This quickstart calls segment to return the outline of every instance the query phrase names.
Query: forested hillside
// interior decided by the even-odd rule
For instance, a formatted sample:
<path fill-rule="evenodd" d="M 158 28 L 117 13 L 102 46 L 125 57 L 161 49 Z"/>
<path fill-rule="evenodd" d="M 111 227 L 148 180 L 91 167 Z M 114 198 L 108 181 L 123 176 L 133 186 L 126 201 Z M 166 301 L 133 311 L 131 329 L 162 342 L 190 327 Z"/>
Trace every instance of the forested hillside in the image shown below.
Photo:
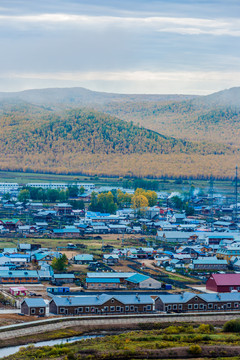
<path fill-rule="evenodd" d="M 240 145 L 240 106 L 234 105 L 225 105 L 225 103 L 208 101 L 207 97 L 204 98 L 170 102 L 141 102 L 111 103 L 96 107 L 98 109 L 127 121 L 131 121 L 147 128 L 161 133 L 167 136 L 171 136 L 182 139 L 193 141 L 201 141 L 205 140 L 210 142 Z"/>
<path fill-rule="evenodd" d="M 171 138 L 135 125 L 131 122 L 125 122 L 109 115 L 86 109 L 78 109 L 61 112 L 54 112 L 39 106 L 23 104 L 8 105 L 0 109 L 0 146 L 1 156 L 0 165 L 1 169 L 55 172 L 118 175 L 124 175 L 128 174 L 148 176 L 175 175 L 182 175 L 194 170 L 194 159 L 209 157 L 223 157 L 232 155 L 233 149 L 229 146 L 204 143 L 197 143 Z M 197 174 L 205 173 L 198 164 Z"/>
<path fill-rule="evenodd" d="M 0 148 L 1 154 L 0 169 L 61 173 L 72 173 L 116 175 L 122 176 L 127 175 L 159 177 L 164 176 L 175 176 L 208 177 L 212 174 L 217 177 L 228 177 L 232 175 L 239 156 L 240 121 L 239 88 L 229 90 L 203 97 L 198 97 L 171 95 L 123 95 L 92 92 L 81 88 L 55 89 L 31 90 L 19 93 L 0 93 Z M 81 105 L 77 109 L 76 104 Z"/>

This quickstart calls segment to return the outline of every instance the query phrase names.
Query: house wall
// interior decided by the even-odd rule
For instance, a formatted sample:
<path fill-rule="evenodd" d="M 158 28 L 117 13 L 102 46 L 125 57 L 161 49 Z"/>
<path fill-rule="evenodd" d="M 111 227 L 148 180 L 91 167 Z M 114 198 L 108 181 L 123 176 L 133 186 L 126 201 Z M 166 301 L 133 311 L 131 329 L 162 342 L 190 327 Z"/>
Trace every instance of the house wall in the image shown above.
<path fill-rule="evenodd" d="M 240 306 L 240 303 L 236 301 L 235 302 L 231 301 L 224 302 L 220 300 L 221 301 L 213 302 L 206 302 L 198 297 L 197 295 L 187 302 L 183 303 L 168 303 L 164 304 L 162 301 L 156 301 L 156 309 L 161 310 L 159 311 L 176 312 L 201 312 L 208 311 L 206 312 L 217 311 L 224 311 L 239 310 Z"/>
<path fill-rule="evenodd" d="M 147 279 L 145 280 L 141 282 L 140 281 L 139 288 L 142 289 L 161 289 L 161 282 L 158 281 L 154 279 Z"/>
<path fill-rule="evenodd" d="M 95 282 L 97 283 L 86 283 L 88 289 L 103 289 L 101 290 L 108 289 L 119 289 L 120 285 L 120 283 L 99 283 Z"/>
<path fill-rule="evenodd" d="M 37 283 L 39 282 L 38 278 L 13 278 L 9 277 L 11 278 L 0 278 L 0 283 L 12 283 L 16 284 L 31 283 Z"/>
<path fill-rule="evenodd" d="M 28 307 L 25 301 L 21 304 L 21 313 L 23 313 L 27 315 L 33 315 L 40 316 L 38 315 L 45 316 L 46 314 L 46 307 Z"/>
<path fill-rule="evenodd" d="M 50 303 L 49 307 L 49 311 L 52 313 L 62 315 L 77 315 L 81 314 L 112 313 L 130 313 L 149 312 L 153 312 L 153 304 L 132 304 L 126 305 L 118 301 L 119 300 L 112 299 L 101 305 L 95 305 L 91 306 L 91 304 L 84 306 L 73 306 L 69 304 L 69 306 L 63 306 L 57 307 L 53 299 Z"/>

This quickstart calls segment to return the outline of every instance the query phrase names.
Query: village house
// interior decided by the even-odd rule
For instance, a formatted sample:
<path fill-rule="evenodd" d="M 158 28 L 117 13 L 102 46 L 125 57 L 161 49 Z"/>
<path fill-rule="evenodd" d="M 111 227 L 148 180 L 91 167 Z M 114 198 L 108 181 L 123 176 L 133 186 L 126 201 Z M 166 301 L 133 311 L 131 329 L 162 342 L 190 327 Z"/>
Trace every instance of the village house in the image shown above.
<path fill-rule="evenodd" d="M 135 289 L 161 289 L 162 285 L 161 282 L 158 281 L 148 276 L 140 274 L 136 273 L 138 274 L 131 275 L 133 276 L 127 278 L 125 281 L 128 286 L 129 287 Z"/>
<path fill-rule="evenodd" d="M 177 294 L 159 295 L 155 302 L 155 306 L 156 310 L 168 312 L 189 312 L 220 311 L 225 311 L 239 310 L 240 302 L 240 293 L 233 293 L 201 294 L 197 294 L 186 292 L 181 294 Z"/>
<path fill-rule="evenodd" d="M 101 290 L 118 289 L 120 288 L 120 279 L 118 278 L 109 278 L 87 278 L 86 281 L 86 285 L 87 289 Z"/>
<path fill-rule="evenodd" d="M 6 220 L 0 220 L 0 225 L 4 226 L 4 228 L 9 230 L 10 231 L 16 231 L 18 227 L 23 225 L 22 221 L 21 221 L 18 219 L 8 219 Z"/>
<path fill-rule="evenodd" d="M 72 206 L 70 204 L 64 203 L 60 203 L 55 205 L 54 210 L 55 210 L 57 215 L 60 216 L 64 216 L 73 214 L 72 213 Z"/>
<path fill-rule="evenodd" d="M 73 283 L 75 279 L 75 275 L 73 274 L 67 273 L 63 273 L 65 274 L 54 274 L 53 276 L 54 280 L 53 280 L 56 285 L 61 285 L 65 283 Z"/>
<path fill-rule="evenodd" d="M 114 264 L 118 263 L 119 260 L 119 256 L 115 254 L 104 254 L 103 257 L 103 262 L 107 264 Z"/>
<path fill-rule="evenodd" d="M 229 274 L 211 274 L 206 283 L 206 289 L 209 290 L 223 293 L 223 292 L 240 291 L 240 274 L 236 273 L 233 273 Z"/>
<path fill-rule="evenodd" d="M 27 289 L 25 287 L 21 286 L 17 287 L 10 287 L 9 290 L 10 294 L 14 296 L 26 296 L 27 292 Z"/>
<path fill-rule="evenodd" d="M 193 269 L 196 270 L 227 270 L 228 268 L 228 262 L 225 260 L 220 260 L 216 258 L 212 257 L 208 258 L 204 258 L 196 260 L 193 260 Z"/>
<path fill-rule="evenodd" d="M 93 262 L 94 258 L 93 260 L 93 255 L 89 254 L 78 254 L 74 256 L 74 263 L 77 264 L 90 264 L 88 263 Z"/>
<path fill-rule="evenodd" d="M 25 298 L 21 304 L 21 313 L 27 315 L 29 315 L 34 316 L 32 315 L 41 316 L 45 316 L 46 314 L 46 305 L 45 301 L 41 298 Z"/>
<path fill-rule="evenodd" d="M 39 281 L 39 276 L 37 272 L 38 271 L 30 270 L 10 270 L 12 271 L 4 270 L 0 270 L 0 283 L 4 284 L 5 283 L 14 283 L 18 284 L 25 283 L 38 283 Z"/>
<path fill-rule="evenodd" d="M 110 314 L 133 313 L 150 313 L 154 311 L 154 300 L 148 295 L 142 295 L 138 294 L 134 295 L 113 295 L 115 296 L 103 294 L 99 295 L 94 295 L 72 296 L 64 297 L 54 296 L 49 304 L 49 312 L 54 314 L 61 315 L 102 314 Z"/>

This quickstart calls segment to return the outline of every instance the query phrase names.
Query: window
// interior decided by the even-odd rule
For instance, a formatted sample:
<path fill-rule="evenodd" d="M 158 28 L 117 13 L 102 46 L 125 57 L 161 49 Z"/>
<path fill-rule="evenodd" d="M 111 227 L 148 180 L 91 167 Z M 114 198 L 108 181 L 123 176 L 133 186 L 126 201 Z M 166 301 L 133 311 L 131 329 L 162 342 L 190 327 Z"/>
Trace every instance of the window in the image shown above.
<path fill-rule="evenodd" d="M 238 307 L 238 303 L 234 303 L 234 307 L 237 308 Z"/>
<path fill-rule="evenodd" d="M 227 308 L 231 308 L 231 303 L 227 303 Z"/>
<path fill-rule="evenodd" d="M 110 311 L 115 311 L 115 306 L 111 306 L 110 309 Z"/>
<path fill-rule="evenodd" d="M 116 309 L 116 311 L 120 311 L 121 310 L 120 306 L 117 306 Z"/>
<path fill-rule="evenodd" d="M 111 299 L 111 302 L 114 303 L 114 299 Z"/>
<path fill-rule="evenodd" d="M 213 304 L 211 303 L 209 303 L 208 306 L 209 309 L 212 309 L 213 308 Z"/>
<path fill-rule="evenodd" d="M 105 312 L 108 312 L 108 306 L 105 306 L 104 309 Z"/>
<path fill-rule="evenodd" d="M 95 312 L 95 308 L 93 307 L 91 307 L 91 311 L 92 313 Z"/>
<path fill-rule="evenodd" d="M 203 304 L 199 304 L 199 309 L 204 309 L 204 305 Z"/>
<path fill-rule="evenodd" d="M 89 307 L 86 307 L 85 310 L 85 312 L 89 312 Z"/>
<path fill-rule="evenodd" d="M 65 313 L 65 308 L 60 308 L 60 313 Z"/>
<path fill-rule="evenodd" d="M 168 305 L 168 310 L 171 310 L 172 308 L 172 306 L 170 305 Z"/>
<path fill-rule="evenodd" d="M 130 306 L 130 311 L 134 311 L 134 306 Z"/>
<path fill-rule="evenodd" d="M 177 310 L 177 305 L 175 305 L 177 304 L 173 305 L 173 310 Z"/>
<path fill-rule="evenodd" d="M 194 304 L 194 308 L 195 310 L 198 309 L 198 304 Z"/>
<path fill-rule="evenodd" d="M 44 312 L 44 308 L 40 308 L 39 310 L 39 314 L 43 314 Z"/>
<path fill-rule="evenodd" d="M 182 304 L 179 304 L 179 310 L 182 310 Z"/>
<path fill-rule="evenodd" d="M 126 306 L 125 309 L 126 312 L 129 311 L 129 306 Z"/>
<path fill-rule="evenodd" d="M 151 305 L 147 305 L 147 310 L 150 311 L 151 309 Z"/>
<path fill-rule="evenodd" d="M 31 314 L 35 314 L 35 308 L 31 308 Z"/>
<path fill-rule="evenodd" d="M 192 309 L 192 304 L 188 304 L 188 309 Z"/>
<path fill-rule="evenodd" d="M 79 307 L 78 310 L 78 312 L 83 312 L 83 308 L 81 307 Z"/>
<path fill-rule="evenodd" d="M 196 301 L 198 301 L 198 297 L 196 295 L 195 300 Z"/>

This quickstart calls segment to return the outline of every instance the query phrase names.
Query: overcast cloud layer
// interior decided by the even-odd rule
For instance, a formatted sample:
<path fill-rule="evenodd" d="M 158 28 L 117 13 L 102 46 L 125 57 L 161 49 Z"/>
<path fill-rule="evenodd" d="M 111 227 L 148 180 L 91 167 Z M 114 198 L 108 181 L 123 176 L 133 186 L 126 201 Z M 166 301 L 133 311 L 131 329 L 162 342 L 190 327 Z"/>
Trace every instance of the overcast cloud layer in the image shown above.
<path fill-rule="evenodd" d="M 167 0 L 163 1 L 133 0 L 126 1 L 62 0 L 37 1 L 29 0 L 0 0 L 0 91 L 17 91 L 30 88 L 82 86 L 93 90 L 129 93 L 172 93 L 205 94 L 231 87 L 240 85 L 240 5 L 238 0 L 198 0 Z"/>

